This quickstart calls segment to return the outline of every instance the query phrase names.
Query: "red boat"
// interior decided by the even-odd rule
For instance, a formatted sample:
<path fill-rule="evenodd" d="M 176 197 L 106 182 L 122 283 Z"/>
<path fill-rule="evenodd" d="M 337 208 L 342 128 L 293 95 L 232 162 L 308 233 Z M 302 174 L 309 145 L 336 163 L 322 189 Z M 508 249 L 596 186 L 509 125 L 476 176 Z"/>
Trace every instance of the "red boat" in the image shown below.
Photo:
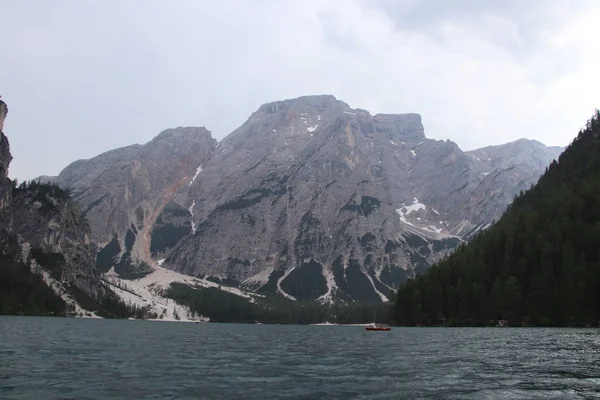
<path fill-rule="evenodd" d="M 368 331 L 390 331 L 391 329 L 390 327 L 376 324 L 370 326 L 367 326 L 365 329 Z"/>

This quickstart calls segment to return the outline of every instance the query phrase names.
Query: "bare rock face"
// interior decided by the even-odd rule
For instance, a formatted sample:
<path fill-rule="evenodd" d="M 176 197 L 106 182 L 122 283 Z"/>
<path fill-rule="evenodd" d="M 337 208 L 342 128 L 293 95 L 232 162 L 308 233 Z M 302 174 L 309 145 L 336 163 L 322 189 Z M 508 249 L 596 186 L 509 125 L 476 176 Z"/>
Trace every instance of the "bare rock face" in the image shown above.
<path fill-rule="evenodd" d="M 0 101 L 0 132 L 3 132 L 4 128 L 4 122 L 8 112 L 8 108 L 5 102 L 1 100 Z"/>
<path fill-rule="evenodd" d="M 10 212 L 11 196 L 12 182 L 7 178 L 9 165 L 12 158 L 10 151 L 8 140 L 4 134 L 0 131 L 0 226 L 5 229 L 10 230 L 12 226 L 12 218 Z"/>
<path fill-rule="evenodd" d="M 210 132 L 203 128 L 179 128 L 166 130 L 145 145 L 135 145 L 107 152 L 91 159 L 76 161 L 63 170 L 57 178 L 47 178 L 56 180 L 61 187 L 70 189 L 74 200 L 78 202 L 91 226 L 93 241 L 103 247 L 114 240 L 110 248 L 119 249 L 110 255 L 111 260 L 121 259 L 132 266 L 144 262 L 151 262 L 150 251 L 152 230 L 161 231 L 155 226 L 164 221 L 158 217 L 165 209 L 184 214 L 183 233 L 188 235 L 191 230 L 189 211 L 181 204 L 188 199 L 186 193 L 197 172 L 209 157 L 217 143 L 211 137 Z M 102 262 L 102 269 L 110 268 L 110 263 Z"/>
<path fill-rule="evenodd" d="M 12 159 L 9 142 L 7 138 L 2 131 L 5 118 L 7 114 L 7 105 L 0 99 L 0 231 L 10 231 L 12 227 L 12 216 L 10 212 L 12 182 L 8 179 L 9 166 Z"/>
<path fill-rule="evenodd" d="M 545 168 L 561 151 L 528 140 L 464 153 L 454 142 L 427 139 L 419 114 L 370 114 L 366 110 L 354 109 L 331 96 L 311 96 L 265 104 L 217 145 L 204 128 L 181 128 L 165 131 L 150 143 L 111 151 L 89 160 L 74 162 L 57 177 L 60 186 L 70 189 L 90 221 L 93 241 L 102 247 L 99 258 L 106 270 L 128 257 L 134 261 L 161 260 L 167 268 L 297 300 L 385 301 L 401 281 L 425 268 L 498 218 L 519 191 L 535 183 Z"/>

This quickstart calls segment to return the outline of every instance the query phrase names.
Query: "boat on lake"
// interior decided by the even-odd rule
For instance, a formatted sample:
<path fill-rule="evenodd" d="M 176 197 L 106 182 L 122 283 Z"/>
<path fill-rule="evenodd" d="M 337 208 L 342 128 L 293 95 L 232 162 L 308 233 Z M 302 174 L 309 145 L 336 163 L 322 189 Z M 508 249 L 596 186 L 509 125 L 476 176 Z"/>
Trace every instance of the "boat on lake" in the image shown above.
<path fill-rule="evenodd" d="M 366 330 L 369 331 L 389 331 L 392 329 L 388 326 L 387 326 L 380 324 L 373 324 L 365 327 Z"/>

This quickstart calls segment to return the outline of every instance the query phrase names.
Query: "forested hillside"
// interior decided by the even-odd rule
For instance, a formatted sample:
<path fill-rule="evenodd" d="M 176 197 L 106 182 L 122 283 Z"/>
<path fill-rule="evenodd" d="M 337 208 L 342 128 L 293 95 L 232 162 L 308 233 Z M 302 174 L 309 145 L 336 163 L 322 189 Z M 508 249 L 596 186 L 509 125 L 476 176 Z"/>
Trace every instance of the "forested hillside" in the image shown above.
<path fill-rule="evenodd" d="M 391 306 L 386 303 L 321 304 L 316 302 L 297 302 L 288 300 L 279 296 L 266 296 L 257 301 L 252 302 L 247 299 L 213 288 L 197 288 L 175 283 L 170 286 L 165 295 L 189 307 L 191 312 L 210 318 L 210 322 L 261 323 L 304 324 L 322 323 L 326 322 L 340 324 L 389 323 L 391 318 Z"/>
<path fill-rule="evenodd" d="M 515 201 L 496 224 L 419 277 L 400 286 L 395 307 L 396 323 L 403 325 L 481 325 L 494 324 L 499 320 L 507 320 L 509 325 L 596 326 L 600 315 L 600 114 L 598 111 L 559 159 L 551 164 L 535 186 L 516 197 Z"/>

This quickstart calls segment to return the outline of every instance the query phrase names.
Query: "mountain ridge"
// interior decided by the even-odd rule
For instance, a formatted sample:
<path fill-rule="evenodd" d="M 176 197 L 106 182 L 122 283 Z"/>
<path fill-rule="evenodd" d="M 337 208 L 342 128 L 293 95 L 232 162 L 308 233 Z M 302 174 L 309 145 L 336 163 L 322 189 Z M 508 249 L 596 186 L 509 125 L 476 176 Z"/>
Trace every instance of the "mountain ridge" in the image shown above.
<path fill-rule="evenodd" d="M 75 172 L 59 175 L 58 184 L 70 189 L 90 219 L 94 238 L 104 248 L 115 234 L 120 250 L 111 256 L 116 260 L 129 257 L 133 264 L 166 258 L 165 266 L 193 276 L 208 278 L 286 297 L 314 300 L 374 301 L 386 298 L 401 281 L 425 268 L 498 218 L 515 195 L 533 184 L 560 149 L 539 147 L 533 142 L 520 141 L 464 152 L 453 142 L 426 138 L 420 114 L 375 114 L 351 107 L 329 94 L 273 102 L 262 105 L 238 128 L 218 143 L 208 133 L 197 149 L 204 149 L 201 158 L 176 148 L 169 157 L 159 154 L 165 150 L 156 145 L 156 168 L 173 172 L 157 178 L 152 191 L 146 184 L 139 201 L 130 201 L 124 210 L 117 200 L 145 182 L 114 168 L 112 177 L 97 159 L 87 160 L 90 171 L 80 171 L 86 184 L 79 187 L 68 176 L 79 176 Z M 142 159 L 118 156 L 108 151 L 112 163 L 130 172 L 144 163 Z M 188 159 L 186 168 L 173 169 L 168 160 Z M 105 224 L 111 215 L 121 215 L 122 224 Z M 141 223 L 136 215 L 138 205 L 144 203 Z M 515 148 L 518 154 L 511 159 L 504 154 Z M 134 244 L 128 254 L 127 236 Z M 527 154 L 535 154 L 534 164 L 529 162 Z M 482 162 L 482 151 L 491 155 Z M 81 168 L 80 160 L 70 165 Z"/>

